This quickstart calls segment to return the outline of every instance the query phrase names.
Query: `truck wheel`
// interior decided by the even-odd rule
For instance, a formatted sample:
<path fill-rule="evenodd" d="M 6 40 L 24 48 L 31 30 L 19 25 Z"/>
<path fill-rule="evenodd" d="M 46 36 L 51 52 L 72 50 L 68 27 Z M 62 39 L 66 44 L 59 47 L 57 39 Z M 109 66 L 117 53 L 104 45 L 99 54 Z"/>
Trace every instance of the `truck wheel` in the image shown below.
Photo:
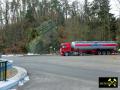
<path fill-rule="evenodd" d="M 63 55 L 68 56 L 69 56 L 69 53 L 67 52 Z"/>
<path fill-rule="evenodd" d="M 98 55 L 102 55 L 102 52 L 101 51 L 97 51 Z"/>
<path fill-rule="evenodd" d="M 106 55 L 106 51 L 102 51 L 102 55 Z"/>
<path fill-rule="evenodd" d="M 79 56 L 84 56 L 84 53 L 80 52 L 82 53 L 79 53 Z"/>
<path fill-rule="evenodd" d="M 108 56 L 109 55 L 112 53 L 109 51 L 106 52 Z"/>

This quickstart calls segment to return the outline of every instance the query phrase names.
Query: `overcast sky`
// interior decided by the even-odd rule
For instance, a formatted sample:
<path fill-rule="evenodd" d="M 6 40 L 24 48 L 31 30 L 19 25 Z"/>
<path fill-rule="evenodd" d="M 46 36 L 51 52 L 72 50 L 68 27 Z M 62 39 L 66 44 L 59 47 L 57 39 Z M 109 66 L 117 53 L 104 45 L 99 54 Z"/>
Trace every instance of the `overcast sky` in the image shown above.
<path fill-rule="evenodd" d="M 111 10 L 110 12 L 114 14 L 115 14 L 116 17 L 120 16 L 120 2 L 119 4 L 117 0 L 110 0 L 110 4 L 111 8 L 110 6 Z M 84 3 L 84 0 L 76 0 L 77 1 L 82 2 L 80 3 Z M 75 0 L 67 0 L 70 2 L 75 1 Z M 94 0 L 88 0 L 90 2 Z M 5 0 L 0 0 L 0 1 L 4 1 Z M 8 0 L 10 1 L 12 0 Z"/>
<path fill-rule="evenodd" d="M 111 12 L 114 14 L 116 14 L 114 15 L 118 17 L 120 14 L 120 2 L 119 4 L 117 0 L 110 0 L 111 2 L 110 1 L 111 8 Z"/>

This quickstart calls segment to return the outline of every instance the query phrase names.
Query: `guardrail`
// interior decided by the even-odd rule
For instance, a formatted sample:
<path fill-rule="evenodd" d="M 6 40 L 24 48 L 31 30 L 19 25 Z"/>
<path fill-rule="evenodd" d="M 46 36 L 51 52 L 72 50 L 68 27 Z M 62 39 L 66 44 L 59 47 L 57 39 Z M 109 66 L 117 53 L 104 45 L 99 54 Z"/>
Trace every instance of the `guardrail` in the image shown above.
<path fill-rule="evenodd" d="M 7 62 L 9 61 L 0 61 L 0 81 L 6 81 L 7 77 Z"/>

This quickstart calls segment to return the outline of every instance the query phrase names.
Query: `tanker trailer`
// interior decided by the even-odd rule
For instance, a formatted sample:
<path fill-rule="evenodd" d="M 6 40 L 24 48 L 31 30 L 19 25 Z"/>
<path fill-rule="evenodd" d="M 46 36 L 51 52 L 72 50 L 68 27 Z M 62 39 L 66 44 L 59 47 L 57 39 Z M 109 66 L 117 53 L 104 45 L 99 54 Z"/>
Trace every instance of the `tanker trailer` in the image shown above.
<path fill-rule="evenodd" d="M 90 54 L 105 55 L 109 55 L 114 53 L 118 50 L 117 49 L 118 44 L 116 42 L 112 41 L 72 41 L 74 42 L 70 42 L 62 43 L 60 49 L 60 54 L 64 56 L 75 55 L 79 55 Z"/>

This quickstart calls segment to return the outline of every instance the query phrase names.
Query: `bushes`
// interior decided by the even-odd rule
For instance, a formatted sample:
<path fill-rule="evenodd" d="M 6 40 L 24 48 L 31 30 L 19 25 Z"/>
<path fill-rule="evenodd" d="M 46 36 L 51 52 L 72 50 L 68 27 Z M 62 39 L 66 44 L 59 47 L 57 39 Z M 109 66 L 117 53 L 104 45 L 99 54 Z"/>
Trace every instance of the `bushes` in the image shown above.
<path fill-rule="evenodd" d="M 38 27 L 36 28 L 37 34 L 35 34 L 39 36 L 36 37 L 30 42 L 28 48 L 29 46 L 29 52 L 34 53 L 40 53 L 38 54 L 43 53 L 49 53 L 50 51 L 50 47 L 52 46 L 54 48 L 58 48 L 58 34 L 56 26 L 54 22 L 50 20 L 48 21 L 46 21 Z"/>
<path fill-rule="evenodd" d="M 44 41 L 40 36 L 38 37 L 31 42 L 29 44 L 29 51 L 32 53 L 38 53 L 36 54 L 44 53 L 49 51 L 49 47 L 48 49 L 49 45 L 50 44 L 46 42 L 46 41 Z"/>
<path fill-rule="evenodd" d="M 6 54 L 12 54 L 10 53 L 16 54 L 20 54 L 28 52 L 27 51 L 27 49 L 25 45 L 25 41 L 19 41 L 15 43 L 8 47 L 4 48 L 3 52 Z"/>

